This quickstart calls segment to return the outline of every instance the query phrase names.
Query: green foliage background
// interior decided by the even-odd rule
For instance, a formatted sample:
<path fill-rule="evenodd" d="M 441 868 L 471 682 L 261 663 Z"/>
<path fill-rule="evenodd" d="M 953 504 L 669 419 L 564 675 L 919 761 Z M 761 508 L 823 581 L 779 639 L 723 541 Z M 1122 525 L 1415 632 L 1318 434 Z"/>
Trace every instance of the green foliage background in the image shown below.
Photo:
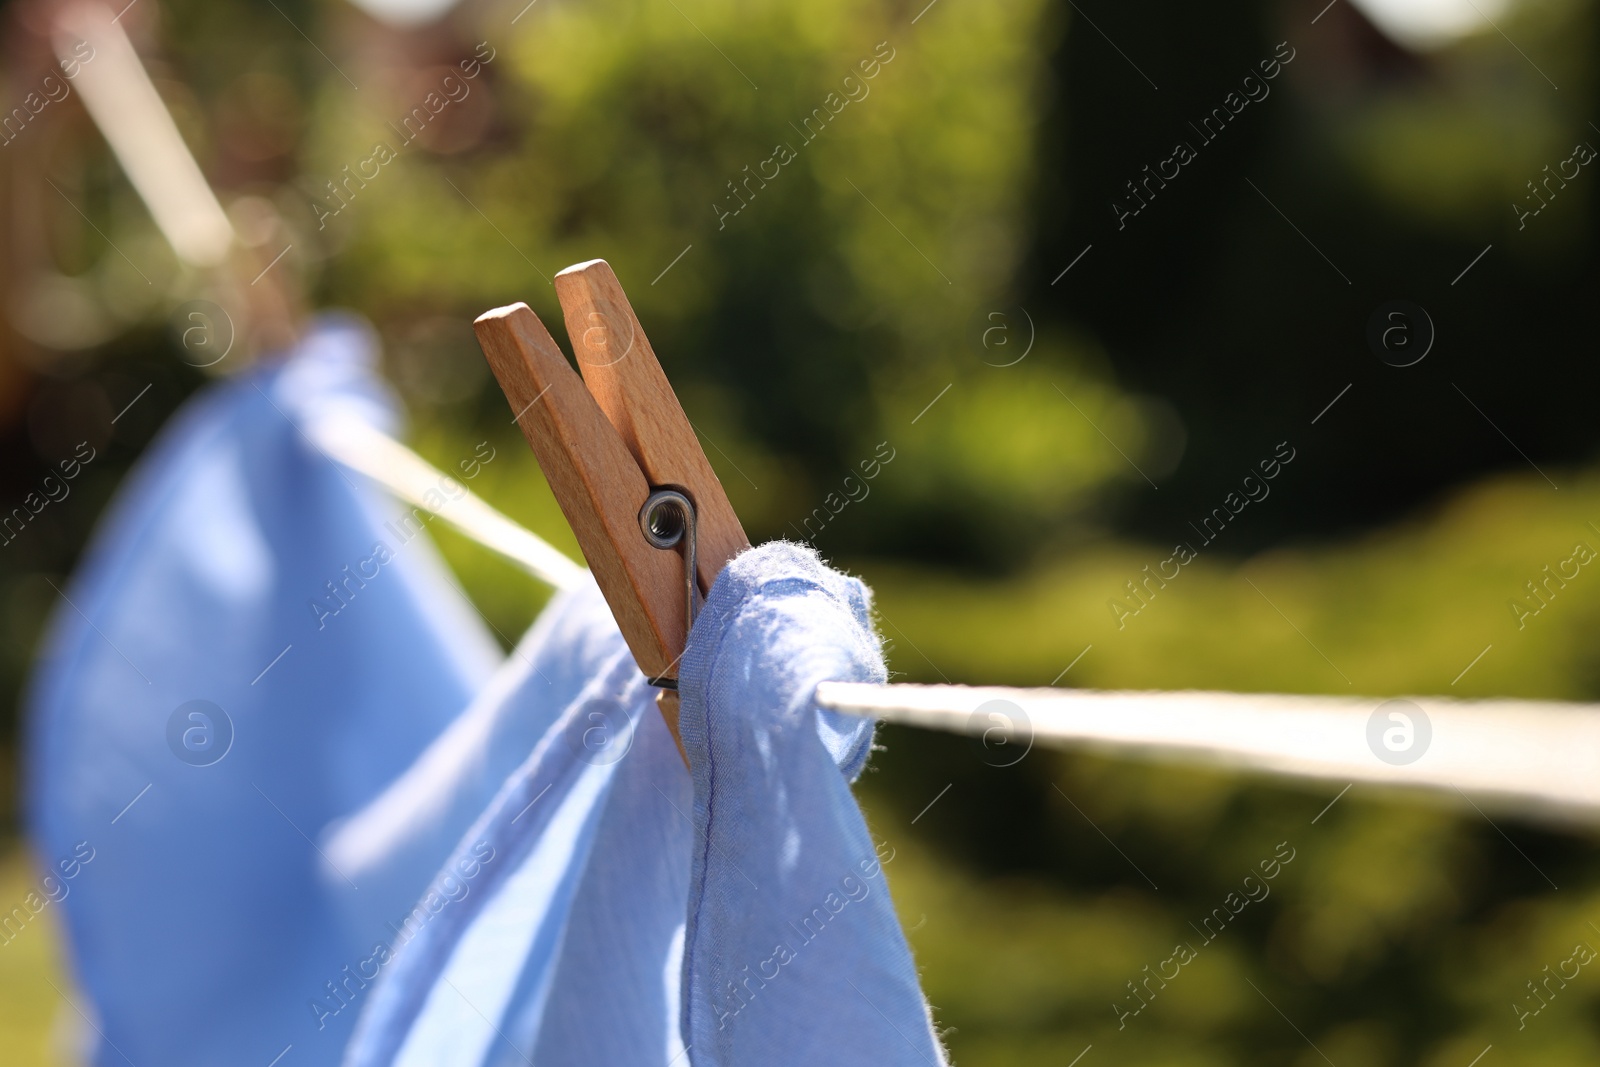
<path fill-rule="evenodd" d="M 818 507 L 829 511 L 818 548 L 874 585 L 895 672 L 908 681 L 1597 699 L 1600 581 L 1586 571 L 1522 631 L 1505 603 L 1576 541 L 1600 544 L 1595 432 L 1562 405 L 1593 405 L 1582 289 L 1592 278 L 1591 194 L 1578 183 L 1535 239 L 1513 238 L 1504 205 L 1580 132 L 1591 89 L 1591 4 L 1563 0 L 1517 3 L 1500 23 L 1564 87 L 1557 97 L 1488 30 L 1433 56 L 1428 72 L 1355 76 L 1313 46 L 1305 4 L 1095 9 L 1096 24 L 1146 65 L 1185 73 L 1152 94 L 1075 6 L 1037 0 L 862 2 L 468 4 L 440 26 L 398 35 L 335 3 L 171 0 L 146 27 L 170 105 L 218 185 L 275 202 L 295 240 L 289 260 L 320 303 L 357 307 L 377 323 L 420 450 L 446 468 L 488 438 L 500 455 L 473 487 L 544 537 L 576 549 L 470 338 L 473 315 L 521 299 L 564 337 L 548 277 L 569 263 L 604 256 L 618 271 L 753 538 L 798 537 Z M 1275 784 L 1200 770 L 1039 751 L 1002 770 L 968 741 L 889 728 L 860 792 L 876 833 L 897 849 L 889 878 L 956 1064 L 1112 1063 L 1155 1065 L 1411 1064 L 1496 1067 L 1600 1062 L 1600 986 L 1587 970 L 1522 1030 L 1511 1006 L 1579 941 L 1600 945 L 1595 833 L 1356 787 Z M 126 324 L 116 339 L 56 367 L 38 389 L 123 398 L 134 381 L 157 382 L 148 405 L 107 435 L 107 464 L 1 564 L 8 688 L 19 687 L 52 597 L 121 472 L 200 378 L 178 367 L 163 318 L 194 290 L 97 144 L 80 132 L 53 165 L 106 233 L 59 219 L 57 259 Z M 1492 239 L 1506 252 L 1478 267 L 1495 285 L 1450 299 L 1452 338 L 1411 378 L 1378 381 L 1358 331 L 1382 290 L 1327 297 L 1325 267 L 1246 191 L 1219 192 L 1219 174 L 1256 176 L 1347 265 L 1359 246 L 1390 283 L 1450 274 Z M 1285 35 L 1306 52 L 1256 122 L 1119 245 L 1104 204 L 1168 127 L 1206 107 Z M 1288 436 L 1304 454 L 1222 540 L 1120 629 L 1105 603 L 1238 480 L 1234 472 Z M 42 928 L 0 951 L 0 1041 L 20 1063 L 51 1063 L 46 1027 L 63 980 Z M 1271 889 L 1124 1029 L 1111 1005 L 1283 841 L 1296 852 Z M 480 40 L 495 51 L 468 98 L 318 226 L 330 179 L 397 136 L 393 126 Z M 487 618 L 508 642 L 530 622 L 545 594 L 476 547 L 441 532 L 445 552 Z M 1469 385 L 1532 451 L 1558 492 L 1466 413 L 1436 413 L 1407 389 L 1511 351 L 1515 367 Z M 894 55 L 812 143 L 796 129 L 883 41 Z M 712 206 L 781 142 L 797 156 L 729 219 Z M 835 512 L 843 480 L 884 441 L 895 451 L 866 497 Z M 6 485 L 28 485 L 51 456 L 23 427 Z M 147 266 L 154 292 L 140 295 L 108 249 L 112 240 Z M 25 891 L 20 857 L 0 880 L 0 901 Z M 1357 389 L 1314 426 L 1308 418 L 1350 379 Z M 1103 255 L 1051 282 L 1086 243 Z M 982 341 L 1003 310 L 1006 348 Z"/>

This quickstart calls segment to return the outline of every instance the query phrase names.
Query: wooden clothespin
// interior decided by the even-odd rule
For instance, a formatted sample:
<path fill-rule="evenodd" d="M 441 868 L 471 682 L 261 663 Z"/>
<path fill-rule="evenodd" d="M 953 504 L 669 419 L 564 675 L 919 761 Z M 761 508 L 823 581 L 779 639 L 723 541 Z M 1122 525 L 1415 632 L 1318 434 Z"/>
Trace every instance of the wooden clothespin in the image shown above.
<path fill-rule="evenodd" d="M 566 268 L 553 281 L 583 378 L 579 377 L 533 311 L 523 302 L 488 311 L 474 322 L 478 340 L 641 670 L 663 689 L 658 700 L 674 739 L 678 739 L 676 677 L 697 600 L 707 594 L 725 564 L 748 546 L 748 540 L 613 271 L 604 260 L 594 260 Z"/>

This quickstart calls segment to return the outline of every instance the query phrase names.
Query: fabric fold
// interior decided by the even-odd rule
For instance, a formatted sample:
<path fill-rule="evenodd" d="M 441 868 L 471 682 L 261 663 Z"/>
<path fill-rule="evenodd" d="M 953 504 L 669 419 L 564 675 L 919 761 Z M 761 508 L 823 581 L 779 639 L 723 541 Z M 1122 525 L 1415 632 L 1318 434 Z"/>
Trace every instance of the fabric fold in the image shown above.
<path fill-rule="evenodd" d="M 937 1065 L 945 1062 L 887 886 L 884 865 L 893 848 L 875 843 L 848 785 L 869 755 L 875 723 L 816 708 L 815 687 L 822 681 L 884 682 L 887 672 L 869 614 L 869 591 L 863 583 L 828 569 L 810 549 L 781 542 L 754 548 L 727 565 L 702 610 L 680 670 L 681 734 L 693 770 L 695 847 L 688 898 L 683 980 L 683 1028 L 695 1067 L 739 1067 L 746 1064 Z"/>
<path fill-rule="evenodd" d="M 369 1002 L 345 1061 L 346 1067 L 539 1064 L 544 1067 L 657 1064 L 681 1060 L 676 991 L 691 838 L 689 779 L 670 732 L 593 584 L 579 591 L 597 610 L 571 612 L 580 632 L 570 638 L 597 654 L 609 643 L 610 657 L 584 664 L 592 675 L 459 843 L 453 860 L 488 850 L 494 866 L 457 906 L 446 910 L 400 953 Z"/>

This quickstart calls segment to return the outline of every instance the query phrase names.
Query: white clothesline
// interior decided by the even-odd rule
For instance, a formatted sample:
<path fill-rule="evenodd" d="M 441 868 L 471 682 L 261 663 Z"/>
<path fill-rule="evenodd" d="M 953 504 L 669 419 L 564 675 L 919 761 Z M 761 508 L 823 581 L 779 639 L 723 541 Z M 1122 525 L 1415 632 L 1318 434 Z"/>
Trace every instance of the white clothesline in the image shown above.
<path fill-rule="evenodd" d="M 440 508 L 430 507 L 429 500 L 440 500 L 439 487 L 447 477 L 410 449 L 371 425 L 352 418 L 328 417 L 312 423 L 306 432 L 314 444 L 332 459 L 374 480 L 399 499 L 430 512 L 475 541 L 515 563 L 537 579 L 557 589 L 566 589 L 581 581 L 586 570 L 538 536 L 530 532 L 463 487 Z"/>
<path fill-rule="evenodd" d="M 818 705 L 847 714 L 981 737 L 985 759 L 996 766 L 1017 762 L 1034 746 L 1093 748 L 1132 757 L 1189 762 L 1308 779 L 1422 788 L 1547 819 L 1600 822 L 1600 706 L 1518 701 L 1459 702 L 1420 696 L 1384 709 L 1374 734 L 1371 720 L 1385 700 L 1186 692 L 1123 692 L 825 683 L 817 691 Z M 216 266 L 234 240 L 232 225 L 199 170 L 116 19 L 103 11 L 73 17 L 57 47 L 70 48 L 72 36 L 91 40 L 100 56 L 78 79 L 88 110 L 179 257 L 197 267 Z M 443 475 L 411 450 L 369 425 L 330 414 L 307 431 L 317 447 L 332 459 L 370 478 L 398 498 L 426 510 L 555 588 L 568 588 L 582 578 L 584 568 L 468 491 L 435 508 Z M 1409 728 L 1423 755 L 1409 764 L 1394 765 L 1379 758 L 1385 730 Z M 1423 720 L 1431 727 L 1431 740 L 1420 741 Z"/>
<path fill-rule="evenodd" d="M 1389 699 L 1183 691 L 1169 692 L 1024 689 L 944 685 L 825 683 L 818 688 L 817 703 L 833 710 L 913 726 L 982 736 L 985 761 L 1000 767 L 1021 760 L 1031 745 L 1083 748 L 1126 757 L 1204 765 L 1304 779 L 1424 789 L 1556 821 L 1600 822 L 1600 707 L 1586 704 L 1509 700 L 1463 701 L 1423 696 Z M 1378 757 L 1386 736 L 1422 754 L 1410 764 L 1394 765 Z"/>
<path fill-rule="evenodd" d="M 1503 700 L 1468 702 L 1422 696 L 1397 700 L 1210 692 L 1123 692 L 944 685 L 822 683 L 816 703 L 836 712 L 982 738 L 984 760 L 998 767 L 1020 762 L 1033 746 L 1095 749 L 1127 757 L 1198 764 L 1297 778 L 1424 789 L 1558 821 L 1600 821 L 1600 709 L 1593 705 Z M 444 476 L 404 446 L 363 424 L 317 426 L 311 437 L 332 457 L 415 506 L 427 507 L 424 496 Z M 468 537 L 500 553 L 552 586 L 566 588 L 583 573 L 578 565 L 468 491 L 434 512 Z M 1423 754 L 1409 764 L 1391 764 L 1378 756 L 1392 730 L 1395 744 Z"/>

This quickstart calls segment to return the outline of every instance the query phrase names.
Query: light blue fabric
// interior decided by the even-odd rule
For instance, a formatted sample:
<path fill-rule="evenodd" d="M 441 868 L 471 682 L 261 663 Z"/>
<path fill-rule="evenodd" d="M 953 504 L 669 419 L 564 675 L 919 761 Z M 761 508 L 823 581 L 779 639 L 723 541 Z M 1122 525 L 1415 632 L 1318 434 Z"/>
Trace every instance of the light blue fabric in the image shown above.
<path fill-rule="evenodd" d="M 889 893 L 883 863 L 893 852 L 874 843 L 848 785 L 870 755 L 873 723 L 816 709 L 812 698 L 821 681 L 884 682 L 887 670 L 869 619 L 869 592 L 863 584 L 824 567 L 811 550 L 775 542 L 734 559 L 719 577 L 696 624 L 682 664 L 680 732 L 693 769 L 695 849 L 689 892 L 682 1021 L 694 1067 L 742 1067 L 747 1064 L 881 1067 L 942 1064 L 943 1057 Z"/>
<path fill-rule="evenodd" d="M 511 1067 L 636 1067 L 855 1064 L 889 1067 L 944 1062 L 889 895 L 880 856 L 849 789 L 871 750 L 872 723 L 816 711 L 811 697 L 819 680 L 882 681 L 884 668 L 863 585 L 825 568 L 810 550 L 776 543 L 749 551 L 725 568 L 701 614 L 682 664 L 682 736 L 694 773 L 691 779 L 619 637 L 614 658 L 574 700 L 460 843 L 452 865 L 490 848 L 496 866 L 408 944 L 370 997 L 345 1067 Z"/>
<path fill-rule="evenodd" d="M 522 764 L 571 702 L 624 647 L 609 609 L 591 579 L 552 600 L 506 662 L 463 712 L 387 789 L 363 809 L 331 825 L 321 839 L 323 878 L 354 922 L 373 911 L 398 926 L 419 902 L 418 890 L 495 797 L 509 775 Z M 362 888 L 353 892 L 341 873 Z"/>
<path fill-rule="evenodd" d="M 592 583 L 573 595 L 573 628 L 586 630 L 585 646 L 595 653 L 609 640 L 611 654 L 600 664 L 588 658 L 593 680 L 579 692 L 465 836 L 445 869 L 488 850 L 496 859 L 459 903 L 444 910 L 407 944 L 372 995 L 346 1061 L 348 1065 L 572 1065 L 680 1063 L 677 988 L 691 845 L 689 777 L 647 687 Z"/>
<path fill-rule="evenodd" d="M 245 1063 L 366 1067 L 544 1067 L 942 1063 L 881 864 L 848 786 L 871 750 L 871 723 L 816 711 L 810 700 L 818 680 L 882 681 L 883 667 L 862 584 L 824 568 L 812 552 L 780 543 L 749 551 L 727 567 L 703 610 L 682 665 L 682 730 L 692 778 L 592 581 L 560 596 L 504 662 L 419 530 L 429 522 L 319 455 L 304 434 L 312 420 L 328 416 L 392 425 L 392 405 L 373 374 L 371 333 L 349 319 L 321 324 L 290 358 L 212 387 L 187 406 L 129 477 L 58 610 L 30 698 L 28 799 L 34 850 L 57 890 L 96 1065 Z"/>
<path fill-rule="evenodd" d="M 52 909 L 65 924 L 73 971 L 95 1029 L 86 1030 L 96 1064 L 266 1064 L 292 1043 L 294 1067 L 338 1063 L 357 1010 L 319 1019 L 312 1002 L 407 912 L 487 796 L 460 767 L 431 781 L 433 821 L 336 873 L 316 844 L 330 820 L 359 811 L 396 780 L 487 683 L 502 658 L 407 511 L 313 450 L 301 429 L 320 412 L 391 426 L 393 405 L 373 374 L 374 340 L 366 327 L 347 318 L 321 323 L 289 359 L 210 387 L 184 408 L 129 476 L 57 610 L 30 697 L 27 794 L 33 847 L 43 870 L 89 851 Z M 498 781 L 522 756 L 509 753 L 477 764 Z M 200 720 L 175 712 L 196 699 L 222 708 Z M 469 812 L 450 814 L 453 791 Z M 391 558 L 373 561 L 380 542 Z"/>

